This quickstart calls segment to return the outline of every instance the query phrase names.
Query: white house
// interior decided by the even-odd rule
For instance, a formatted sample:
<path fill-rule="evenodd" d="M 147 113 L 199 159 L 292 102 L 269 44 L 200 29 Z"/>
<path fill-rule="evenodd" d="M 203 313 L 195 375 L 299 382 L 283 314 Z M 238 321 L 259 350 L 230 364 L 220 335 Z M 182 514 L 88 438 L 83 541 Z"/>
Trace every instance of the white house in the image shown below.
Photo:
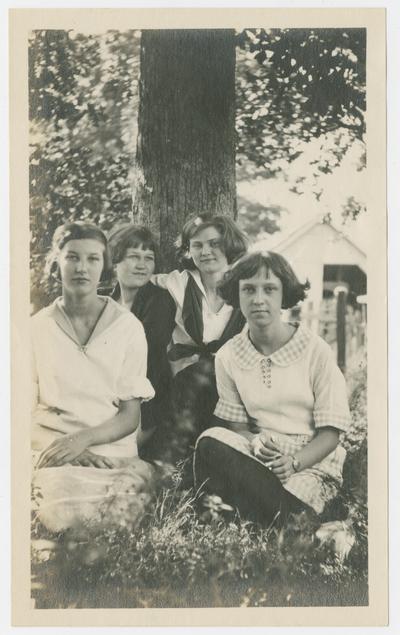
<path fill-rule="evenodd" d="M 299 279 L 304 281 L 307 277 L 311 284 L 311 288 L 303 310 L 312 317 L 310 325 L 314 330 L 318 330 L 318 322 L 323 298 L 328 299 L 333 296 L 335 288 L 344 286 L 348 293 L 348 302 L 355 307 L 358 297 L 366 294 L 366 253 L 340 230 L 332 224 L 322 222 L 321 218 L 317 217 L 289 232 L 279 232 L 253 244 L 252 250 L 266 249 L 280 253 L 290 262 Z"/>

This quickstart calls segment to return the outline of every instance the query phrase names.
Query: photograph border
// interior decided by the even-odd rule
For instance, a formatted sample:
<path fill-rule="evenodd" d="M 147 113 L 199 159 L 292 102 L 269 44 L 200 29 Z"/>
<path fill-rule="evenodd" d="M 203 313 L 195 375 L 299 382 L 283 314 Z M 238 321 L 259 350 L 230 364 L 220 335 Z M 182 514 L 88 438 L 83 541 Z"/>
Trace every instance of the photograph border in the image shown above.
<path fill-rule="evenodd" d="M 12 605 L 13 625 L 108 626 L 206 626 L 322 625 L 369 626 L 386 624 L 388 616 L 387 410 L 386 406 L 387 378 L 386 180 L 386 81 L 385 9 L 261 9 L 257 8 L 241 9 L 141 9 L 128 9 L 11 9 L 10 14 L 10 67 L 11 239 L 10 257 L 11 281 L 12 477 Z M 370 242 L 368 246 L 368 297 L 371 303 L 368 312 L 368 393 L 369 607 L 240 608 L 140 609 L 69 609 L 51 610 L 33 609 L 30 598 L 30 508 L 30 450 L 29 427 L 30 412 L 29 317 L 29 229 L 28 149 L 29 141 L 27 56 L 29 31 L 36 29 L 92 29 L 98 33 L 107 29 L 180 28 L 242 28 L 257 27 L 304 28 L 367 27 L 367 201 Z"/>

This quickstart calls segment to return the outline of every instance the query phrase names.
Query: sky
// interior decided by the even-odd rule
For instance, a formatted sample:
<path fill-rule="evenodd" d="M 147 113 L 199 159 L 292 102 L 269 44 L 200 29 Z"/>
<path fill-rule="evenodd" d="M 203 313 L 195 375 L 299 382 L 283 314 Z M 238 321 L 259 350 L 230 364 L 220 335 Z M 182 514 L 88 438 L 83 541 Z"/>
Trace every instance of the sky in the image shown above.
<path fill-rule="evenodd" d="M 343 226 L 342 209 L 348 198 L 352 197 L 360 203 L 365 205 L 366 177 L 366 171 L 357 169 L 363 149 L 363 144 L 359 142 L 354 143 L 343 158 L 341 164 L 330 174 L 321 174 L 316 185 L 313 178 L 314 166 L 310 164 L 320 152 L 321 140 L 315 140 L 304 145 L 304 153 L 291 164 L 286 166 L 287 178 L 257 179 L 237 182 L 238 194 L 252 202 L 257 202 L 263 205 L 279 205 L 288 211 L 281 213 L 280 226 L 283 234 L 290 233 L 311 219 L 331 213 L 333 223 L 358 245 L 363 251 L 367 251 L 368 243 L 368 211 L 361 213 L 355 221 L 349 220 Z M 298 176 L 306 177 L 304 193 L 300 195 L 289 190 Z M 323 190 L 318 201 L 312 190 L 318 191 Z"/>

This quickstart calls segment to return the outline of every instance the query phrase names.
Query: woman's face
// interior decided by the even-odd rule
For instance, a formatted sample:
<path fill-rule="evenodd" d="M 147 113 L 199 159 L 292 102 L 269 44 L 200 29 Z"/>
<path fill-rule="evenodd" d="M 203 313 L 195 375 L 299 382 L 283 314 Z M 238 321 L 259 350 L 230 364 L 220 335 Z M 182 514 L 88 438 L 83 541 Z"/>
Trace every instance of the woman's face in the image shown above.
<path fill-rule="evenodd" d="M 130 247 L 127 249 L 123 260 L 116 265 L 116 270 L 119 283 L 121 288 L 132 289 L 136 289 L 141 287 L 148 283 L 155 270 L 155 255 L 153 251 L 149 249 L 143 249 L 141 245 L 138 247 Z"/>
<path fill-rule="evenodd" d="M 218 273 L 226 271 L 228 264 L 227 259 L 223 251 L 222 244 L 222 238 L 220 233 L 216 228 L 211 226 L 199 231 L 190 240 L 189 253 L 196 267 L 200 272 L 205 274 Z"/>
<path fill-rule="evenodd" d="M 266 268 L 262 267 L 254 276 L 248 279 L 239 280 L 239 296 L 240 308 L 250 327 L 259 329 L 279 322 L 281 318 L 281 313 L 283 289 L 281 281 L 272 271 L 268 271 L 268 277 Z"/>
<path fill-rule="evenodd" d="M 97 287 L 100 280 L 104 265 L 104 245 L 96 239 L 75 239 L 67 242 L 61 250 L 58 257 L 58 261 L 63 289 L 78 295 L 86 295 L 97 291 Z"/>

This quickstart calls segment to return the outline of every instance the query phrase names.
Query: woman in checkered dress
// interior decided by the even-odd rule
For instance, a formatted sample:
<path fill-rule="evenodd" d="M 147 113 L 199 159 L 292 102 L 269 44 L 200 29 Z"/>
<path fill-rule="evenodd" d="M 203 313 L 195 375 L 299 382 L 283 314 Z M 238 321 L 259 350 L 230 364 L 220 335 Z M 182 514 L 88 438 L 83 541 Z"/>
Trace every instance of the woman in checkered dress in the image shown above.
<path fill-rule="evenodd" d="M 350 418 L 344 377 L 335 363 L 331 349 L 324 341 L 301 324 L 284 322 L 281 317 L 282 309 L 289 309 L 305 298 L 309 283 L 301 284 L 287 261 L 273 251 L 245 255 L 227 273 L 219 289 L 222 298 L 234 307 L 239 306 L 248 323 L 245 329 L 226 343 L 216 354 L 216 376 L 219 399 L 215 412 L 217 426 L 206 430 L 197 441 L 195 460 L 195 476 L 197 485 L 204 483 L 207 490 L 219 495 L 246 515 L 262 521 L 272 521 L 278 513 L 284 519 L 289 512 L 308 509 L 320 514 L 327 501 L 334 497 L 341 484 L 345 451 L 339 444 L 339 433 L 347 430 Z"/>

